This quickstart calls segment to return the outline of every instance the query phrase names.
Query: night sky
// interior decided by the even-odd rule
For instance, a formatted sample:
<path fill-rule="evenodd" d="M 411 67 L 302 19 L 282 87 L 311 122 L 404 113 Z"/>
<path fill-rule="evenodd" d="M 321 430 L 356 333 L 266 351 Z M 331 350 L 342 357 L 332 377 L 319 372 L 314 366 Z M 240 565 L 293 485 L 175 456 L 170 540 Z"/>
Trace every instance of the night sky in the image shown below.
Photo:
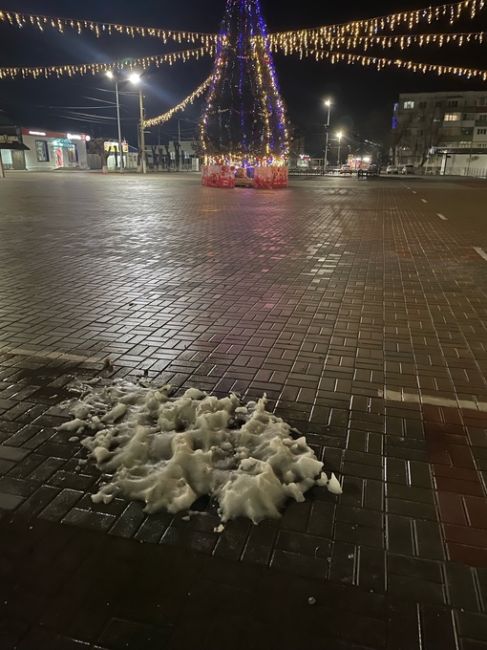
<path fill-rule="evenodd" d="M 305 135 L 309 153 L 318 154 L 321 147 L 319 138 L 325 118 L 323 99 L 329 95 L 334 99 L 333 125 L 359 137 L 386 143 L 391 121 L 392 105 L 400 92 L 447 90 L 481 90 L 486 84 L 449 77 L 424 76 L 396 70 L 379 72 L 361 67 L 320 63 L 276 55 L 275 59 L 281 88 L 293 125 Z M 82 78 L 0 82 L 0 106 L 15 122 L 29 127 L 80 130 L 96 136 L 113 136 L 116 130 L 113 109 L 108 102 L 113 100 L 110 83 L 104 78 L 89 76 Z M 200 31 L 217 32 L 225 5 L 225 0 L 103 0 L 29 0 L 5 0 L 2 8 L 21 12 Z M 63 36 L 50 29 L 41 34 L 34 28 L 17 29 L 0 24 L 0 66 L 42 65 L 104 61 L 177 49 L 175 45 L 164 46 L 155 39 L 131 39 L 127 37 L 98 38 L 85 32 L 82 36 L 68 30 Z M 398 0 L 392 3 L 378 0 L 370 0 L 366 3 L 269 0 L 261 0 L 269 31 L 307 27 L 379 15 L 426 5 L 429 0 Z M 211 60 L 207 58 L 200 61 L 154 69 L 146 76 L 145 85 L 147 116 L 159 114 L 179 102 L 206 78 L 211 68 Z M 398 56 L 423 61 L 484 67 L 485 56 L 479 56 L 480 46 L 472 46 L 461 50 L 453 47 L 438 50 L 434 47 L 405 51 Z M 124 96 L 123 103 L 124 134 L 135 145 L 136 102 L 134 97 Z M 181 115 L 182 136 L 192 136 L 202 106 L 201 101 Z M 455 31 L 472 31 L 484 28 L 486 23 L 485 16 L 453 27 Z M 174 119 L 161 129 L 161 138 L 175 135 L 178 122 Z M 440 22 L 431 31 L 449 31 L 446 22 Z M 386 51 L 384 56 L 390 56 L 392 51 Z"/>

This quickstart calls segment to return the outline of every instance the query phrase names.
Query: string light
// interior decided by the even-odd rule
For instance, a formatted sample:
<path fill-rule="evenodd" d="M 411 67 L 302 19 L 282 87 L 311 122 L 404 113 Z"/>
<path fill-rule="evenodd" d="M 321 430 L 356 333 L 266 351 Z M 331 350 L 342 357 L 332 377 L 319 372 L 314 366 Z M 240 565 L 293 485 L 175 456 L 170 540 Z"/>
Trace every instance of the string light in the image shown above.
<path fill-rule="evenodd" d="M 353 37 L 349 36 L 331 37 L 324 40 L 325 45 L 321 49 L 333 50 L 338 49 L 348 50 L 361 48 L 365 51 L 372 47 L 379 47 L 387 49 L 397 46 L 402 50 L 412 46 L 423 47 L 433 45 L 440 47 L 448 45 L 454 45 L 459 47 L 470 44 L 483 44 L 487 39 L 487 32 L 466 32 L 462 33 L 436 33 L 365 36 Z M 284 53 L 288 55 L 298 54 L 302 58 L 310 56 L 319 48 L 312 46 L 305 47 L 298 41 L 296 44 L 286 47 Z"/>
<path fill-rule="evenodd" d="M 345 49 L 352 49 L 357 47 L 361 47 L 366 50 L 370 47 L 379 46 L 384 49 L 398 46 L 402 50 L 408 47 L 415 46 L 422 47 L 432 45 L 440 47 L 451 44 L 457 46 L 461 46 L 469 44 L 481 44 L 486 40 L 487 32 L 466 32 L 464 33 L 434 33 L 398 35 L 384 35 L 354 38 L 347 38 L 331 39 L 328 44 L 330 48 L 341 47 Z"/>
<path fill-rule="evenodd" d="M 66 64 L 57 66 L 39 67 L 6 67 L 0 68 L 0 80 L 20 78 L 48 78 L 52 76 L 60 77 L 90 74 L 94 75 L 110 71 L 136 68 L 145 70 L 152 66 L 172 65 L 178 62 L 186 62 L 190 60 L 197 60 L 205 56 L 214 54 L 214 49 L 210 46 L 156 55 L 107 63 Z"/>
<path fill-rule="evenodd" d="M 93 32 L 97 37 L 104 35 L 111 36 L 115 34 L 124 35 L 132 37 L 147 37 L 158 38 L 164 42 L 173 41 L 179 43 L 189 42 L 193 44 L 199 43 L 207 47 L 216 43 L 216 35 L 202 32 L 170 30 L 154 27 L 133 26 L 114 23 L 108 23 L 89 20 L 56 17 L 28 14 L 6 10 L 0 10 L 0 23 L 7 23 L 22 29 L 26 26 L 32 26 L 42 31 L 48 28 L 56 29 L 61 34 L 67 29 L 74 30 L 79 34 L 85 31 Z"/>
<path fill-rule="evenodd" d="M 193 104 L 195 100 L 199 98 L 206 91 L 210 84 L 212 79 L 211 74 L 201 85 L 180 103 L 165 113 L 162 114 L 144 121 L 144 127 L 148 128 L 163 124 L 170 120 L 176 113 L 185 110 L 187 106 Z"/>
<path fill-rule="evenodd" d="M 394 67 L 422 74 L 434 73 L 439 76 L 446 75 L 453 75 L 470 79 L 479 79 L 483 81 L 487 81 L 487 70 L 481 69 L 468 68 L 459 66 L 441 65 L 398 59 L 391 59 L 382 57 L 368 56 L 346 52 L 318 50 L 314 52 L 315 61 L 326 60 L 334 64 L 342 62 L 349 64 L 360 64 L 364 66 L 373 66 L 378 70 L 382 70 L 389 67 Z"/>
<path fill-rule="evenodd" d="M 263 119 L 261 151 L 249 151 L 246 159 L 259 164 L 266 160 L 283 161 L 288 152 L 288 136 L 284 103 L 280 97 L 271 51 L 277 51 L 286 55 L 292 54 L 337 63 L 357 64 L 374 67 L 378 70 L 393 67 L 420 73 L 448 74 L 487 81 L 487 70 L 419 62 L 354 53 L 349 51 L 360 48 L 365 52 L 372 47 L 405 49 L 411 47 L 482 44 L 487 40 L 487 32 L 431 33 L 415 33 L 411 31 L 419 24 L 431 24 L 446 18 L 450 25 L 463 18 L 473 19 L 484 7 L 485 0 L 466 0 L 338 24 L 331 24 L 313 28 L 268 34 L 260 10 L 258 0 L 247 0 L 246 12 L 253 16 L 254 26 L 247 35 L 251 46 L 240 59 L 247 59 L 255 74 L 256 92 L 259 109 L 255 116 Z M 183 110 L 209 89 L 207 104 L 200 125 L 200 139 L 205 153 L 209 155 L 207 131 L 210 117 L 219 111 L 216 95 L 228 72 L 225 67 L 228 59 L 237 46 L 228 39 L 228 24 L 223 26 L 219 35 L 200 32 L 180 31 L 67 18 L 60 18 L 0 10 L 0 22 L 21 28 L 32 25 L 42 31 L 49 28 L 64 34 L 66 29 L 75 30 L 79 34 L 87 30 L 97 36 L 118 34 L 133 37 L 150 37 L 180 43 L 191 42 L 200 46 L 193 49 L 107 63 L 70 64 L 44 67 L 0 67 L 0 79 L 59 77 L 92 74 L 133 68 L 146 69 L 151 66 L 171 65 L 180 61 L 196 60 L 207 55 L 216 56 L 214 71 L 192 94 L 168 112 L 145 121 L 147 127 L 165 123 L 177 112 Z M 237 151 L 226 156 L 233 160 L 242 160 L 242 154 Z M 397 30 L 403 33 L 383 33 Z"/>
<path fill-rule="evenodd" d="M 446 17 L 450 25 L 465 17 L 472 19 L 484 8 L 485 0 L 463 0 L 460 2 L 450 3 L 437 6 L 429 6 L 425 8 L 339 24 L 327 25 L 313 28 L 274 33 L 269 36 L 271 48 L 274 50 L 279 49 L 285 52 L 301 46 L 303 49 L 325 47 L 328 38 L 349 36 L 355 38 L 362 36 L 374 36 L 383 31 L 394 31 L 399 28 L 411 31 L 418 25 L 422 23 L 431 24 Z"/>

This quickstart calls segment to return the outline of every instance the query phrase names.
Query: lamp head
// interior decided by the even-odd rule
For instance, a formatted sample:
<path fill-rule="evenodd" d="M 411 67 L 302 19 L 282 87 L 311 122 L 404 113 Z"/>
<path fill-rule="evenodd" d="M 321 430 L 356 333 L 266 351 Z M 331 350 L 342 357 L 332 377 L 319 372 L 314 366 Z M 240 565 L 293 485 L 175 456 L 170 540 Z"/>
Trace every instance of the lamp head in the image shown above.
<path fill-rule="evenodd" d="M 141 76 L 139 72 L 134 71 L 132 72 L 131 72 L 128 78 L 128 79 L 132 84 L 137 85 L 141 82 Z"/>

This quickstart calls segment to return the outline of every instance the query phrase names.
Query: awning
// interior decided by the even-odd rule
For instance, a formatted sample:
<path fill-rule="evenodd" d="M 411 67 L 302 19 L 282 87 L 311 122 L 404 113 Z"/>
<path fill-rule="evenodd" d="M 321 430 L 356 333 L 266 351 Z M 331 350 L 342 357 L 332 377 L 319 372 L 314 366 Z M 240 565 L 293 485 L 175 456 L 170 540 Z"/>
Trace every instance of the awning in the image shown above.
<path fill-rule="evenodd" d="M 13 150 L 23 151 L 30 150 L 26 145 L 22 143 L 17 141 L 9 142 L 4 142 L 0 141 L 0 149 Z"/>

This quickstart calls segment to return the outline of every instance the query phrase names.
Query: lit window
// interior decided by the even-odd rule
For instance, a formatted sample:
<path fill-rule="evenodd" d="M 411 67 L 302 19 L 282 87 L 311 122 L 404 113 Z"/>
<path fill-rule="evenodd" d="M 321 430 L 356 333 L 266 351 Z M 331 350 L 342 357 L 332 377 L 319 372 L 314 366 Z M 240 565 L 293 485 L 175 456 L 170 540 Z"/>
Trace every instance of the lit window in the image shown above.
<path fill-rule="evenodd" d="M 415 102 L 413 101 L 404 101 L 403 108 L 406 109 L 414 109 L 415 105 Z"/>
<path fill-rule="evenodd" d="M 49 153 L 47 141 L 43 140 L 35 140 L 35 148 L 38 162 L 49 162 Z"/>
<path fill-rule="evenodd" d="M 444 121 L 447 122 L 453 122 L 460 121 L 461 117 L 461 114 L 459 113 L 446 113 L 444 117 Z"/>

